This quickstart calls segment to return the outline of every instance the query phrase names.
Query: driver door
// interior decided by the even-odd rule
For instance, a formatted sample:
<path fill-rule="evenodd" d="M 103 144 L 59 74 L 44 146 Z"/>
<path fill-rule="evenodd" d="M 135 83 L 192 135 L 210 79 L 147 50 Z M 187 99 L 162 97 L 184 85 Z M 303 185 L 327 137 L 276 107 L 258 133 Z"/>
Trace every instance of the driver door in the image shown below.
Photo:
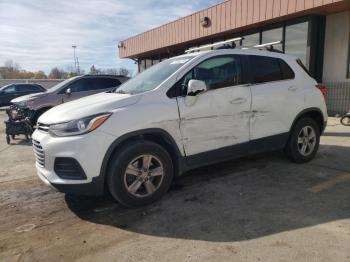
<path fill-rule="evenodd" d="M 83 97 L 94 94 L 93 85 L 94 84 L 92 80 L 94 79 L 90 78 L 83 78 L 75 81 L 66 87 L 63 94 L 62 95 L 62 103 L 63 103 L 75 100 L 80 98 Z M 68 89 L 70 89 L 70 93 L 66 93 Z"/>
<path fill-rule="evenodd" d="M 181 85 L 183 96 L 178 98 L 179 111 L 180 117 L 180 129 L 182 136 L 184 148 L 187 156 L 209 151 L 250 141 L 249 140 L 249 113 L 251 105 L 251 95 L 250 86 L 243 84 L 241 58 L 239 55 L 222 55 L 207 59 L 196 66 L 181 79 L 179 85 Z M 188 82 L 192 79 L 204 81 L 207 87 L 207 91 L 196 95 L 194 104 L 188 104 L 187 88 Z"/>

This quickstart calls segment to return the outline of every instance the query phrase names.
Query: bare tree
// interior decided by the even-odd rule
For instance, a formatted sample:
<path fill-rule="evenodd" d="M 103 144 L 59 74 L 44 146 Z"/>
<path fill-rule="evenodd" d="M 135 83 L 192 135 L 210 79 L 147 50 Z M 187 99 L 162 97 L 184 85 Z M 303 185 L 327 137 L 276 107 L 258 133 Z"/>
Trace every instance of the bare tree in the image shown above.
<path fill-rule="evenodd" d="M 10 59 L 10 60 L 5 61 L 4 63 L 4 67 L 10 70 L 11 71 L 19 71 L 20 68 L 19 64 Z"/>
<path fill-rule="evenodd" d="M 130 76 L 131 75 L 131 71 L 127 69 L 122 67 L 123 68 L 119 68 L 118 74 L 124 76 Z"/>

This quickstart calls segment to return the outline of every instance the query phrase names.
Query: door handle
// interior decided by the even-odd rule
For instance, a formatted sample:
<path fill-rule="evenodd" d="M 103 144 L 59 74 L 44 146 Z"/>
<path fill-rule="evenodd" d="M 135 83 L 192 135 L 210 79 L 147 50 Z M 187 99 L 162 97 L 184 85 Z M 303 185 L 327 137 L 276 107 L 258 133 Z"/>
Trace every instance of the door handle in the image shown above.
<path fill-rule="evenodd" d="M 233 104 L 241 104 L 246 102 L 248 100 L 245 98 L 239 97 L 241 98 L 237 98 L 231 101 L 230 103 Z"/>
<path fill-rule="evenodd" d="M 299 87 L 294 86 L 290 86 L 288 89 L 288 90 L 293 92 L 299 89 L 297 88 Z"/>

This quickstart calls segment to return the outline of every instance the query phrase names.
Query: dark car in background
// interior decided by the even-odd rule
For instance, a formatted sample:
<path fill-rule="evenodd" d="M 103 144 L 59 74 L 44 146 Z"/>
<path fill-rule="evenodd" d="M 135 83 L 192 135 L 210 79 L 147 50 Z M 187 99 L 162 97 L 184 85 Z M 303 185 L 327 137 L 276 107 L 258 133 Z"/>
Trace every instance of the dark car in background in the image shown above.
<path fill-rule="evenodd" d="M 0 107 L 5 106 L 7 106 L 11 104 L 11 100 L 21 96 L 42 92 L 46 92 L 45 88 L 38 84 L 24 84 L 20 83 L 22 84 L 11 84 L 1 87 L 0 88 Z"/>

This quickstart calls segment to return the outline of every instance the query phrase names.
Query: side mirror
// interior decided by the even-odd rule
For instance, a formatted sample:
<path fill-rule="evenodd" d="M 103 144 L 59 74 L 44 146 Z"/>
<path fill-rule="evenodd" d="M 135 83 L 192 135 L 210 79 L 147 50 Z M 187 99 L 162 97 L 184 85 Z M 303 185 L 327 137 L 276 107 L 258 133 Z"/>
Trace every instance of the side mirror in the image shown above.
<path fill-rule="evenodd" d="M 67 96 L 68 94 L 68 97 L 71 93 L 71 89 L 69 88 L 67 88 L 65 92 Z"/>
<path fill-rule="evenodd" d="M 188 84 L 188 88 L 187 93 L 188 96 L 197 96 L 197 95 L 206 91 L 207 91 L 207 87 L 204 81 L 198 80 L 190 80 Z"/>

